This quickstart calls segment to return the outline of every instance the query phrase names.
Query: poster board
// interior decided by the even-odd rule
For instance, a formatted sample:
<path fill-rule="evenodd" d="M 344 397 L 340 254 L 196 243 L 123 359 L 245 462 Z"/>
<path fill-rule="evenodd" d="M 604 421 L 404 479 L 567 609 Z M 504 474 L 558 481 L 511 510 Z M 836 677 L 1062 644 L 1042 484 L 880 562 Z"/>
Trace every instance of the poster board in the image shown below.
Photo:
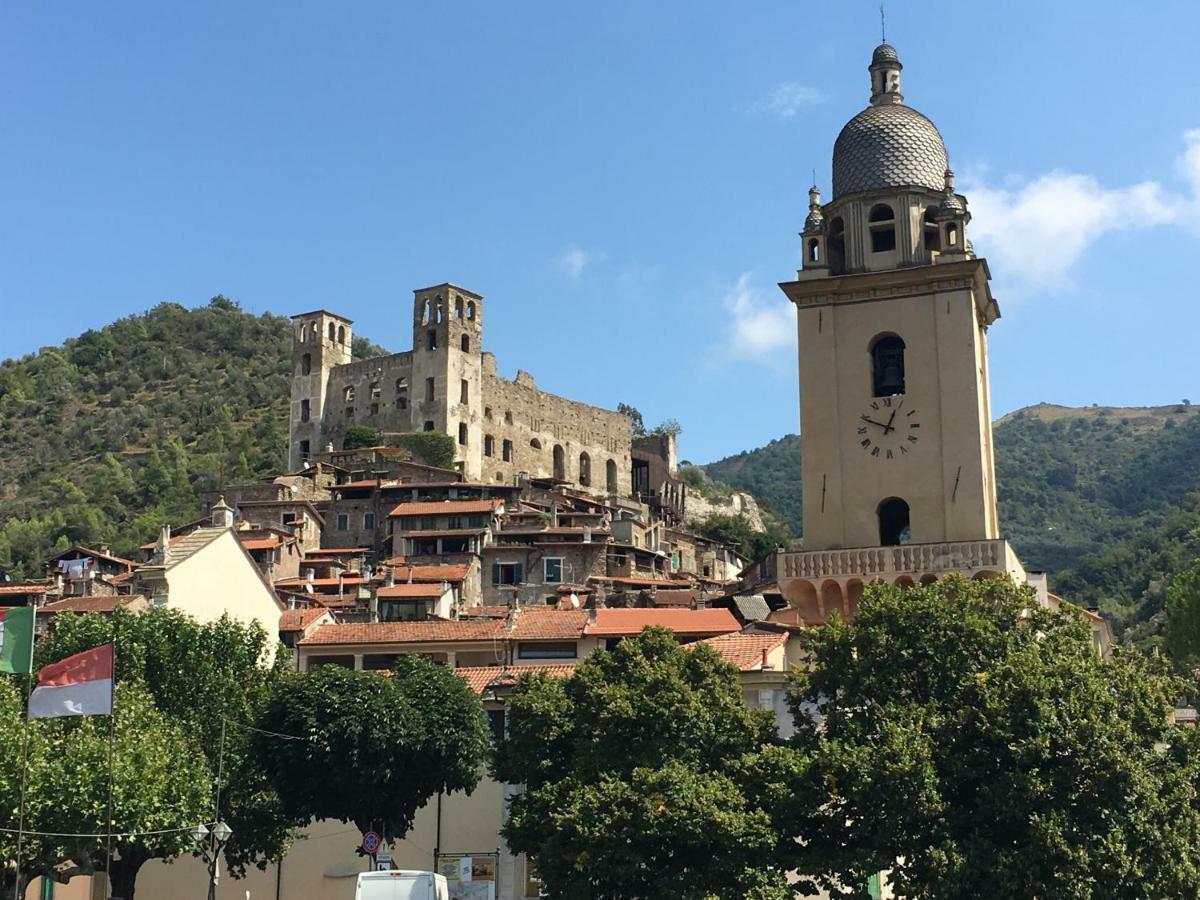
<path fill-rule="evenodd" d="M 498 856 L 495 852 L 481 854 L 444 854 L 439 857 L 438 872 L 446 878 L 451 900 L 496 900 Z"/>

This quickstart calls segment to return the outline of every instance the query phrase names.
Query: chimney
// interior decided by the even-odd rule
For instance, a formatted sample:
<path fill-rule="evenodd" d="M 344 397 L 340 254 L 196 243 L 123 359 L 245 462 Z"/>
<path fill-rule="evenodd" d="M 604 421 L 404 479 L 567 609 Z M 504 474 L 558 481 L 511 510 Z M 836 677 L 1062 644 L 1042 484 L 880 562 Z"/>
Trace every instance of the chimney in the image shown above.
<path fill-rule="evenodd" d="M 226 504 L 223 496 L 221 496 L 211 510 L 211 521 L 212 527 L 221 528 L 231 528 L 234 524 L 234 510 Z"/>
<path fill-rule="evenodd" d="M 151 559 L 152 565 L 166 565 L 168 560 L 171 537 L 171 530 L 169 525 L 163 525 Z"/>
<path fill-rule="evenodd" d="M 774 668 L 768 663 L 768 649 L 764 648 L 761 652 L 762 659 L 761 668 L 764 671 L 769 671 Z"/>

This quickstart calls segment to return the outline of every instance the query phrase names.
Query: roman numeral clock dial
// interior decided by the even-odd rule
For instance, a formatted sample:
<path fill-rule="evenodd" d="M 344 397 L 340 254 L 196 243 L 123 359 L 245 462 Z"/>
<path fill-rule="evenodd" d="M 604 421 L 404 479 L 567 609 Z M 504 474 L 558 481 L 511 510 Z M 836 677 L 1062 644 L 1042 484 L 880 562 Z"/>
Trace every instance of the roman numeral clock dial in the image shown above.
<path fill-rule="evenodd" d="M 897 459 L 909 454 L 919 442 L 921 425 L 916 410 L 905 407 L 905 397 L 882 397 L 873 401 L 865 412 L 859 416 L 856 426 L 857 440 L 863 451 L 871 457 L 884 460 Z"/>

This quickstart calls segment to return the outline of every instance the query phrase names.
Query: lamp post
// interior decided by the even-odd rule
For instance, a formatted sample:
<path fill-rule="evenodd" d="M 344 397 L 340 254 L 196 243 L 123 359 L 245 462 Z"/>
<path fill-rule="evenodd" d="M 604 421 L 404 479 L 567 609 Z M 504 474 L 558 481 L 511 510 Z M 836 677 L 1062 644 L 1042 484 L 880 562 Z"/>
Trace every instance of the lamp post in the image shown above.
<path fill-rule="evenodd" d="M 192 835 L 201 846 L 201 855 L 208 867 L 209 880 L 208 887 L 208 900 L 215 900 L 219 866 L 219 856 L 222 849 L 232 835 L 233 831 L 224 821 L 218 821 L 211 829 L 202 824 L 196 826 L 192 831 Z"/>

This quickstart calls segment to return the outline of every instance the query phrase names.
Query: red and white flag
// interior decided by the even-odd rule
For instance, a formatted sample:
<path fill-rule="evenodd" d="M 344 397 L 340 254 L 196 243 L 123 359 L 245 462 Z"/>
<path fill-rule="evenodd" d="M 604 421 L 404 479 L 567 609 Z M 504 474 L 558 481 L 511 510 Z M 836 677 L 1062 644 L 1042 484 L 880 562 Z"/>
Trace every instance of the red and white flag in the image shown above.
<path fill-rule="evenodd" d="M 28 713 L 30 719 L 84 715 L 111 714 L 113 690 L 113 643 L 108 643 L 43 667 L 37 674 L 37 686 L 30 695 Z"/>

